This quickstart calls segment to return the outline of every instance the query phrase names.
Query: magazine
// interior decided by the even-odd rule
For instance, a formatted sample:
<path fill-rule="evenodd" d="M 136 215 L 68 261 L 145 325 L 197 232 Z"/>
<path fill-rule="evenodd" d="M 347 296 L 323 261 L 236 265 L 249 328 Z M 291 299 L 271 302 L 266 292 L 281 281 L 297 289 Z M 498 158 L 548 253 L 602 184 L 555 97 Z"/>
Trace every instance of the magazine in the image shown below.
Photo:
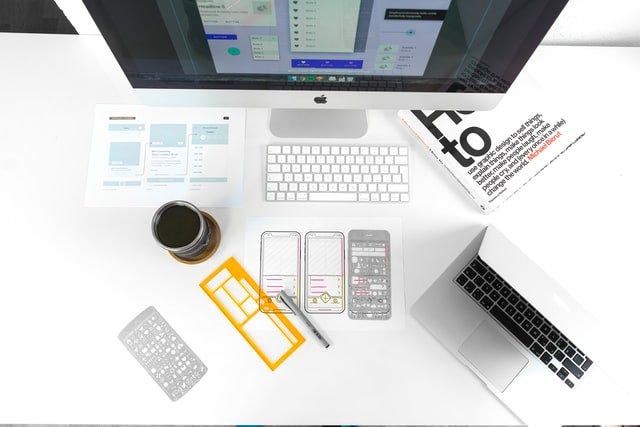
<path fill-rule="evenodd" d="M 557 111 L 552 104 L 553 100 L 532 79 L 522 75 L 504 97 L 497 107 L 489 111 L 448 111 L 400 110 L 398 114 L 401 119 L 415 134 L 422 143 L 462 186 L 483 212 L 489 213 L 499 206 L 585 135 L 583 128 L 564 113 Z"/>

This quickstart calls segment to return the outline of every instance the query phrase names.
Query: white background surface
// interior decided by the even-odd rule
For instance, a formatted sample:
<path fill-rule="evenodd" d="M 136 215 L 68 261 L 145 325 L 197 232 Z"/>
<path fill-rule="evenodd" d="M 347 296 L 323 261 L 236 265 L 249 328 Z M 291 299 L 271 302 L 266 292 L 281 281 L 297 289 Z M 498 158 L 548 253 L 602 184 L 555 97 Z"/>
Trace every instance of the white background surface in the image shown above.
<path fill-rule="evenodd" d="M 550 103 L 562 102 L 583 118 L 588 135 L 491 216 L 484 216 L 397 120 L 394 111 L 370 111 L 370 131 L 359 143 L 408 142 L 412 159 L 412 203 L 405 205 L 270 204 L 262 201 L 263 145 L 274 140 L 267 132 L 267 110 L 248 110 L 243 209 L 209 209 L 222 226 L 223 240 L 218 253 L 204 264 L 189 267 L 175 262 L 154 243 L 149 227 L 153 209 L 85 209 L 83 200 L 94 104 L 137 102 L 123 76 L 97 36 L 82 37 L 0 34 L 4 66 L 0 68 L 0 234 L 3 238 L 0 254 L 0 364 L 3 368 L 0 421 L 8 423 L 232 423 L 511 424 L 519 421 L 484 386 L 408 316 L 403 332 L 334 332 L 331 337 L 334 345 L 326 351 L 310 340 L 275 372 L 269 371 L 201 290 L 197 284 L 231 254 L 242 260 L 245 222 L 248 216 L 334 216 L 356 217 L 369 215 L 403 217 L 404 287 L 408 308 L 485 223 L 494 223 L 602 321 L 620 325 L 613 358 L 599 363 L 626 386 L 640 382 L 635 356 L 638 352 L 636 306 L 640 293 L 637 279 L 638 201 L 640 143 L 635 135 L 640 49 L 542 47 L 533 58 L 527 70 L 551 91 Z M 210 369 L 206 376 L 181 400 L 172 404 L 116 339 L 120 329 L 146 306 L 153 304 Z"/>

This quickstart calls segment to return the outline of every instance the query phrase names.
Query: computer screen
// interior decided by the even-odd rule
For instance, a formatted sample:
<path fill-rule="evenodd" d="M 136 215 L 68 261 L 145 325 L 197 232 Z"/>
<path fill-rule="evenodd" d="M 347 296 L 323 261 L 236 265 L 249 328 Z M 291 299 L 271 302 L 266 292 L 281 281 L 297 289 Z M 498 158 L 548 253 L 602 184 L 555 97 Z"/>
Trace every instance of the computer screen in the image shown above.
<path fill-rule="evenodd" d="M 568 0 L 129 0 L 83 0 L 86 6 L 133 87 L 149 94 L 150 103 L 273 107 L 278 108 L 394 108 L 483 109 L 492 107 L 508 89 Z M 172 90 L 187 90 L 171 100 Z"/>

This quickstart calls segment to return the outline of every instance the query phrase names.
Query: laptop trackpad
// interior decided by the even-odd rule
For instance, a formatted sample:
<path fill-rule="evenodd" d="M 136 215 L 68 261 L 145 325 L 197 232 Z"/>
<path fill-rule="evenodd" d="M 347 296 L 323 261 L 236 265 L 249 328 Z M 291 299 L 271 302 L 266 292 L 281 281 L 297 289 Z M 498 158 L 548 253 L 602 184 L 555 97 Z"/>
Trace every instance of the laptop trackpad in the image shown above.
<path fill-rule="evenodd" d="M 498 390 L 502 393 L 528 362 L 528 359 L 491 324 L 484 320 L 459 348 L 459 352 Z"/>

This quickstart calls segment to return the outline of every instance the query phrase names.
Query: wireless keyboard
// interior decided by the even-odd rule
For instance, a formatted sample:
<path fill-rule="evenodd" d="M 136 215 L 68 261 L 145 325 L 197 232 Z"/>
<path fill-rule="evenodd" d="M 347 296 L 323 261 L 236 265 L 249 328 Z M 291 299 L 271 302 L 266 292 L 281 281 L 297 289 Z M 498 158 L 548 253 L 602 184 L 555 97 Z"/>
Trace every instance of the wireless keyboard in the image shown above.
<path fill-rule="evenodd" d="M 404 146 L 350 146 L 328 145 L 268 145 L 266 160 L 266 180 L 265 193 L 267 201 L 340 202 L 381 202 L 388 203 L 409 201 L 409 175 L 408 148 Z"/>

